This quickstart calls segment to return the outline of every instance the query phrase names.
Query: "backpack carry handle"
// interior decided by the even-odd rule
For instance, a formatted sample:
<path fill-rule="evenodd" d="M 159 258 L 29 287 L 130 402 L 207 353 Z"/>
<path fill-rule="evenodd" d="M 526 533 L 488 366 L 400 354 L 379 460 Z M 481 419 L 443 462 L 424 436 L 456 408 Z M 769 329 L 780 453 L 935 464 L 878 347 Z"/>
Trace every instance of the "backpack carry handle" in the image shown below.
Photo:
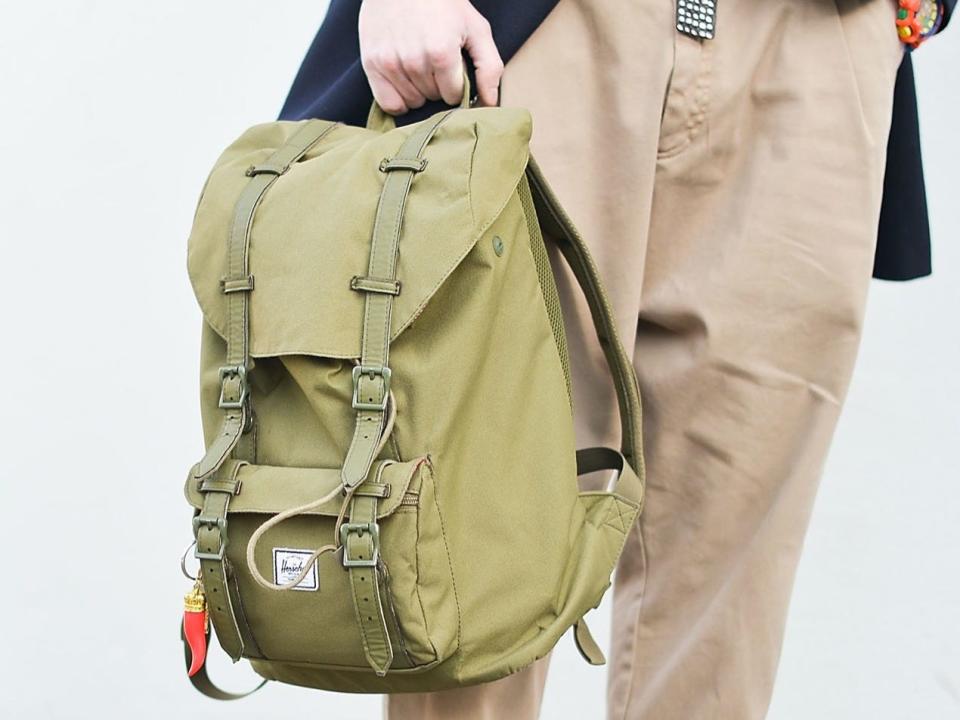
<path fill-rule="evenodd" d="M 374 100 L 371 106 L 366 123 L 366 128 L 383 133 L 396 128 L 396 121 L 394 116 L 389 114 Z M 468 73 L 464 66 L 463 75 L 463 93 L 458 108 L 467 109 L 473 105 L 474 99 L 471 95 L 471 85 Z"/>

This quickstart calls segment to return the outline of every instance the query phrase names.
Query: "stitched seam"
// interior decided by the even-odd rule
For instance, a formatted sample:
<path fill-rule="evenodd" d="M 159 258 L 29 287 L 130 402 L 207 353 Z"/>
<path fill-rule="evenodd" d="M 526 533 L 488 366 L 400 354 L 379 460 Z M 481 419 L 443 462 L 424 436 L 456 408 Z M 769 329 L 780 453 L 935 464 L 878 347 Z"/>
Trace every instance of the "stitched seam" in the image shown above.
<path fill-rule="evenodd" d="M 457 612 L 457 645 L 452 652 L 456 652 L 462 644 L 462 615 L 456 583 L 455 574 L 449 549 L 449 544 L 445 529 L 445 525 L 440 507 L 439 492 L 439 485 L 435 480 L 433 469 L 432 457 L 428 454 L 426 462 L 430 470 L 430 475 L 434 490 L 435 505 L 440 522 L 441 534 L 443 538 L 445 553 L 447 557 L 448 566 Z M 464 661 L 463 653 L 457 653 L 457 670 L 461 673 Z"/>
<path fill-rule="evenodd" d="M 398 462 L 403 462 L 398 443 L 396 435 L 396 425 L 394 430 L 391 434 L 389 441 L 392 445 L 394 452 L 395 457 Z"/>
<path fill-rule="evenodd" d="M 619 719 L 624 720 L 629 720 L 629 710 L 637 680 L 635 670 L 636 648 L 639 643 L 639 634 L 646 596 L 645 589 L 647 577 L 649 571 L 646 544 L 643 533 L 643 524 L 638 521 L 637 531 L 640 545 L 639 549 L 643 569 L 642 576 L 639 581 L 640 586 L 637 591 L 638 605 L 634 620 L 633 635 L 631 644 L 627 650 L 627 660 L 629 681 L 625 699 L 623 703 L 623 712 Z M 624 536 L 624 543 L 621 547 L 621 553 L 629 535 Z"/>
<path fill-rule="evenodd" d="M 249 275 L 249 248 L 251 239 L 254 217 L 268 190 L 276 180 L 277 176 L 270 176 L 271 178 L 256 194 L 250 207 L 245 220 L 244 236 L 242 252 L 240 259 L 241 269 L 241 274 Z M 245 366 L 249 353 L 250 336 L 249 321 L 249 293 L 240 293 L 239 300 L 241 304 L 242 359 Z"/>
<path fill-rule="evenodd" d="M 856 102 L 856 110 L 866 134 L 872 144 L 876 141 L 868 120 L 865 102 L 863 85 L 860 78 L 848 37 L 849 29 L 844 22 L 844 12 L 839 2 L 834 0 L 835 11 L 836 29 L 840 37 L 840 44 L 844 50 L 843 55 L 849 75 L 848 81 L 852 88 L 852 93 Z M 891 13 L 895 12 L 896 8 L 890 8 Z"/>
<path fill-rule="evenodd" d="M 358 625 L 365 657 L 369 659 L 372 655 L 368 645 L 366 628 L 361 615 L 359 596 L 357 594 L 357 581 L 351 576 L 350 581 L 351 589 L 354 600 L 354 612 Z M 374 593 L 373 588 L 370 593 Z"/>
<path fill-rule="evenodd" d="M 440 654 L 432 639 L 420 588 L 421 584 L 420 565 L 421 565 L 420 548 L 421 526 L 421 502 L 419 497 L 416 509 L 415 525 L 416 531 L 415 551 L 416 573 L 415 589 L 420 609 L 427 641 L 433 652 L 434 659 L 439 659 Z"/>
<path fill-rule="evenodd" d="M 620 530 L 626 531 L 627 527 L 625 522 L 620 503 L 614 497 L 614 506 L 616 510 L 618 519 L 620 526 Z"/>
<path fill-rule="evenodd" d="M 476 224 L 474 206 L 472 198 L 472 193 L 473 181 L 475 158 L 479 141 L 479 134 L 478 123 L 474 122 L 473 127 L 474 140 L 470 155 L 467 186 L 467 195 L 468 205 L 470 212 L 471 220 L 471 224 Z"/>
<path fill-rule="evenodd" d="M 225 614 L 227 615 L 230 623 L 227 629 L 231 631 L 236 637 L 239 653 L 242 657 L 243 649 L 243 642 L 236 623 L 225 582 L 225 568 L 223 563 L 219 563 L 215 561 L 203 561 L 201 564 L 202 573 L 209 579 L 211 577 L 216 578 L 218 564 L 220 567 L 220 576 L 224 578 L 224 582 L 214 579 L 207 589 L 212 589 L 214 585 L 220 585 L 224 590 L 225 602 L 228 608 Z M 215 616 L 222 613 L 210 613 L 215 630 L 218 630 Z M 224 638 L 229 642 L 231 638 Z M 232 654 L 227 650 L 228 656 Z"/>
<path fill-rule="evenodd" d="M 416 665 L 406 646 L 403 630 L 400 625 L 399 618 L 390 587 L 392 583 L 390 572 L 386 563 L 381 556 L 381 560 L 384 570 L 384 588 L 387 602 L 394 627 L 397 633 L 397 637 L 400 648 L 411 666 Z"/>
<path fill-rule="evenodd" d="M 250 433 L 251 437 L 251 462 L 256 463 L 258 455 L 259 431 L 259 420 L 253 406 L 252 399 L 250 404 L 251 422 L 251 429 Z"/>
<path fill-rule="evenodd" d="M 384 645 L 382 649 L 383 655 L 383 662 L 379 664 L 386 670 L 392 662 L 393 656 L 393 648 L 389 634 L 389 630 L 386 624 L 386 620 L 383 616 L 383 602 L 381 594 L 378 571 L 376 567 L 371 568 L 371 581 L 374 587 L 372 597 L 376 604 L 375 609 L 377 612 L 373 622 L 376 624 L 376 632 L 378 635 L 382 633 Z"/>
<path fill-rule="evenodd" d="M 369 467 L 373 462 L 377 444 L 378 443 L 372 442 L 364 458 L 364 467 L 368 468 L 367 473 L 369 472 Z M 376 427 L 372 434 L 374 436 L 378 436 L 383 432 L 385 418 L 382 413 L 378 415 L 378 421 L 375 423 Z M 362 431 L 360 422 L 358 422 L 357 427 L 358 434 Z"/>
<path fill-rule="evenodd" d="M 263 653 L 256 639 L 245 612 L 243 605 L 242 597 L 240 593 L 239 585 L 234 574 L 232 572 L 232 582 L 236 598 L 236 604 L 239 611 L 237 614 L 242 619 L 243 625 L 250 640 L 252 645 L 252 649 L 256 652 L 256 654 L 262 657 Z M 237 623 L 239 628 L 239 619 Z M 244 653 L 245 657 L 248 654 Z"/>

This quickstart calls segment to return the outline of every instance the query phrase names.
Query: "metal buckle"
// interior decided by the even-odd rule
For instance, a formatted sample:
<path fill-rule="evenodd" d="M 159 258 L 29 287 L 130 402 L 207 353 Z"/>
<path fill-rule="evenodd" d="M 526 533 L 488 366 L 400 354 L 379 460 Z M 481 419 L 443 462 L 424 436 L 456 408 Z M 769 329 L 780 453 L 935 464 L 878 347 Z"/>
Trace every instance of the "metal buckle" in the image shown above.
<path fill-rule="evenodd" d="M 383 367 L 355 365 L 352 372 L 353 386 L 352 407 L 356 410 L 372 410 L 384 412 L 388 402 L 392 372 L 389 367 Z M 382 398 L 380 402 L 361 401 L 359 397 L 359 382 L 362 375 L 367 375 L 372 379 L 376 376 L 381 376 L 383 383 Z"/>
<path fill-rule="evenodd" d="M 346 522 L 341 525 L 340 530 L 340 542 L 343 547 L 343 567 L 376 567 L 379 557 L 379 526 L 377 522 L 361 523 L 354 523 Z M 347 537 L 350 532 L 354 532 L 360 534 L 366 532 L 370 534 L 373 542 L 373 548 L 372 557 L 368 559 L 353 559 L 348 557 L 347 546 Z"/>
<path fill-rule="evenodd" d="M 222 517 L 212 517 L 199 514 L 193 518 L 193 525 L 194 535 L 196 539 L 201 526 L 219 529 L 219 546 L 218 551 L 214 553 L 201 551 L 198 542 L 195 549 L 194 556 L 199 560 L 210 560 L 219 561 L 223 560 L 225 549 L 227 542 L 226 519 Z"/>
<path fill-rule="evenodd" d="M 219 368 L 219 376 L 221 387 L 219 402 L 219 407 L 226 409 L 237 409 L 242 408 L 247 398 L 248 393 L 247 376 L 247 370 L 245 366 L 241 365 L 223 366 Z M 240 384 L 240 397 L 236 400 L 227 400 L 225 397 L 225 381 L 228 376 L 236 376 Z"/>

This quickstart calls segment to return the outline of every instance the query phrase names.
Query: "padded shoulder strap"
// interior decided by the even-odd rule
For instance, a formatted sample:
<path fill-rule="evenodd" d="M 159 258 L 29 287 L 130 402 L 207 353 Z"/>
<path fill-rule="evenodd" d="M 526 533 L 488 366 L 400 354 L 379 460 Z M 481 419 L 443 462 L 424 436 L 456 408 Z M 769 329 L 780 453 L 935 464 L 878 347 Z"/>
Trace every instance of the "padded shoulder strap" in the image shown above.
<path fill-rule="evenodd" d="M 527 174 L 539 220 L 546 231 L 557 243 L 586 297 L 598 339 L 613 377 L 618 401 L 622 433 L 621 447 L 623 455 L 643 484 L 644 474 L 641 400 L 635 372 L 631 360 L 620 342 L 612 309 L 601 282 L 598 270 L 585 243 L 548 185 L 539 167 L 531 156 L 528 166 Z"/>

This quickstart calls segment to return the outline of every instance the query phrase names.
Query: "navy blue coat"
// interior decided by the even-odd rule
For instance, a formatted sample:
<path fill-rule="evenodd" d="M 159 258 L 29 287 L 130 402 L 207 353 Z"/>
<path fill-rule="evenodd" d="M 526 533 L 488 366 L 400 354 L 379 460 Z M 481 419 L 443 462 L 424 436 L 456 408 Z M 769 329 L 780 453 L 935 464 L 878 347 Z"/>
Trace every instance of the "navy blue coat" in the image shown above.
<path fill-rule="evenodd" d="M 905 280 L 931 274 L 929 223 L 921 157 L 916 93 L 910 53 L 905 53 L 896 84 L 882 205 L 873 277 L 892 280 Z M 323 118 L 358 125 L 364 124 L 373 97 L 360 63 L 357 21 L 361 0 L 331 0 L 328 12 L 296 76 L 280 115 L 281 119 Z M 509 60 L 555 6 L 558 0 L 531 0 L 509 3 L 499 0 L 472 0 L 476 9 L 489 20 L 497 46 L 504 61 Z M 429 103 L 397 120 L 401 125 L 424 118 L 444 107 L 439 103 Z M 958 0 L 942 0 L 946 9 L 945 24 Z"/>

